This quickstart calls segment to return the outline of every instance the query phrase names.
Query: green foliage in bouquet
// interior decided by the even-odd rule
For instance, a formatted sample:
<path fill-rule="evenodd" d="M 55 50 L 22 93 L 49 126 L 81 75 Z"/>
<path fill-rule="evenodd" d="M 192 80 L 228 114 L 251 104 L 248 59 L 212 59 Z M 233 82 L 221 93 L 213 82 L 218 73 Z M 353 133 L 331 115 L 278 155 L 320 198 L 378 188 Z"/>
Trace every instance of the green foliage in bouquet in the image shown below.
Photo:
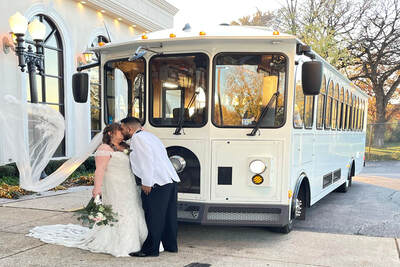
<path fill-rule="evenodd" d="M 113 223 L 118 222 L 117 218 L 118 214 L 112 211 L 112 205 L 96 204 L 93 197 L 89 202 L 85 208 L 75 212 L 80 216 L 76 219 L 80 221 L 85 225 L 87 225 L 91 230 L 95 225 L 97 226 L 106 225 L 113 226 Z"/>

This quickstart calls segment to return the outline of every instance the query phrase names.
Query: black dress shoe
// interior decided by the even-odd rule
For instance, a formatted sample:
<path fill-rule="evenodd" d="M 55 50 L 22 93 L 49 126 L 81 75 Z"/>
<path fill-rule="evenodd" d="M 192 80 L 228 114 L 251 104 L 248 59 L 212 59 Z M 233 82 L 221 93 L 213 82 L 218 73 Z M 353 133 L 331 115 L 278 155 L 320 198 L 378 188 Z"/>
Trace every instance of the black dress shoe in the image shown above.
<path fill-rule="evenodd" d="M 156 254 L 149 254 L 139 251 L 140 252 L 135 252 L 129 253 L 130 256 L 135 257 L 156 257 L 160 255 Z"/>
<path fill-rule="evenodd" d="M 164 251 L 172 253 L 178 253 L 178 250 L 176 249 L 173 250 L 167 249 L 164 248 Z"/>

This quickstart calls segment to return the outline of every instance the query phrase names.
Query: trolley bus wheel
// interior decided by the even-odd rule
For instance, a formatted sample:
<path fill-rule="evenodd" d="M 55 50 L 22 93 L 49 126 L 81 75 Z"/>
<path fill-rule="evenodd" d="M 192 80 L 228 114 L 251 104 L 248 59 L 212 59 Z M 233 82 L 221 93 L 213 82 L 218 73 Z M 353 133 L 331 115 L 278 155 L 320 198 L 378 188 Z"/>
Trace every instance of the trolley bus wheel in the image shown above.
<path fill-rule="evenodd" d="M 279 228 L 279 232 L 281 233 L 288 234 L 293 228 L 293 223 L 294 219 L 301 220 L 305 220 L 306 212 L 306 205 L 307 201 L 306 196 L 306 192 L 305 185 L 302 185 L 299 191 L 295 201 L 294 204 L 294 209 L 291 215 L 291 218 L 288 224 Z"/>
<path fill-rule="evenodd" d="M 345 183 L 344 183 L 339 187 L 337 188 L 337 192 L 346 193 L 348 191 L 352 184 L 352 179 L 354 172 L 354 162 L 351 167 L 350 171 L 348 175 L 348 177 Z"/>
<path fill-rule="evenodd" d="M 284 234 L 288 234 L 293 228 L 293 219 L 291 219 L 288 224 L 279 228 L 279 232 Z"/>
<path fill-rule="evenodd" d="M 338 186 L 337 192 L 346 193 L 349 189 L 349 181 L 347 178 L 346 182 L 344 182 L 339 188 Z"/>

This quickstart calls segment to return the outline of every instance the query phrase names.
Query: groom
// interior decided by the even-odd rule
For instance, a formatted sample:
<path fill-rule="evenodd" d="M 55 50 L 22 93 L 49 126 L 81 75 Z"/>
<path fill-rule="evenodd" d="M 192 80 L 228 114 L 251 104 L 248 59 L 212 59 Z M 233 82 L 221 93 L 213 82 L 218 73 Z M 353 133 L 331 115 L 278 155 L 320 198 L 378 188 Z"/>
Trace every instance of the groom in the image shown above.
<path fill-rule="evenodd" d="M 177 241 L 177 187 L 176 183 L 180 181 L 178 176 L 168 157 L 166 149 L 160 140 L 154 135 L 146 131 L 142 131 L 140 120 L 133 117 L 128 117 L 120 121 L 125 139 L 131 139 L 131 143 L 130 147 L 132 151 L 130 154 L 131 168 L 136 177 L 140 177 L 142 189 L 141 197 L 148 231 L 148 236 L 139 252 L 133 252 L 128 255 L 138 257 L 159 256 L 160 241 L 162 241 L 165 251 L 174 252 L 178 252 Z"/>

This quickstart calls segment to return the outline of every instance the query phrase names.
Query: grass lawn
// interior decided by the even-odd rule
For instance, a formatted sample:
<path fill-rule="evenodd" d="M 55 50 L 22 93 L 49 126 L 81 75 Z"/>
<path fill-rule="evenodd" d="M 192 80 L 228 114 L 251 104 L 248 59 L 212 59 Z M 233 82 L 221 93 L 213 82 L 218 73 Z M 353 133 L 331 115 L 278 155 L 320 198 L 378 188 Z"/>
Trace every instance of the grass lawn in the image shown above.
<path fill-rule="evenodd" d="M 366 160 L 369 161 L 390 160 L 400 160 L 400 143 L 390 143 L 386 144 L 382 147 L 378 148 L 372 147 L 368 147 L 368 145 L 365 149 L 366 155 Z"/>

